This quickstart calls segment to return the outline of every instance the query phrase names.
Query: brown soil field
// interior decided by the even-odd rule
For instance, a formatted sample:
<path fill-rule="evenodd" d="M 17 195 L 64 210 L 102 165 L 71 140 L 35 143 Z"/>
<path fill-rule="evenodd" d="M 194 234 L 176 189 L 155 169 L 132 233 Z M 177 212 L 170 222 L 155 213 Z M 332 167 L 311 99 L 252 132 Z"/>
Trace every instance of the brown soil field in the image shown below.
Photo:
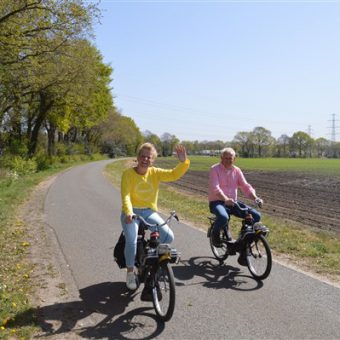
<path fill-rule="evenodd" d="M 243 171 L 248 182 L 256 189 L 257 195 L 261 197 L 264 201 L 262 212 L 273 217 L 277 217 L 298 222 L 309 227 L 340 232 L 340 177 L 331 177 L 319 176 L 305 173 L 293 172 Z M 179 180 L 168 184 L 180 190 L 207 198 L 208 178 L 208 172 L 204 171 L 194 171 L 190 170 Z M 239 199 L 249 203 L 240 192 Z"/>

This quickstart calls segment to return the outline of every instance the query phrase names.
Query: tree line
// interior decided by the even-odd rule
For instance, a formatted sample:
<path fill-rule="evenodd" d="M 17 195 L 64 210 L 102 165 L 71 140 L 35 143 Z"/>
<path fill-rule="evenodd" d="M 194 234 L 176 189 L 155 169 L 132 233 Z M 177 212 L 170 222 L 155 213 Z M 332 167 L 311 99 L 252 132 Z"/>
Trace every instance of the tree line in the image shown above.
<path fill-rule="evenodd" d="M 119 156 L 134 155 L 138 146 L 146 140 L 154 143 L 160 155 L 165 156 L 171 155 L 174 147 L 180 140 L 169 132 L 159 136 L 149 131 L 142 132 L 132 119 L 123 115 L 115 107 L 110 85 L 113 79 L 113 68 L 103 62 L 103 57 L 94 44 L 93 26 L 100 18 L 101 14 L 96 4 L 81 0 L 0 0 L 0 167 L 7 158 L 19 157 L 26 160 L 35 160 L 43 165 L 55 157 L 64 157 L 71 154 L 102 152 L 114 157 Z M 232 145 L 241 157 L 340 157 L 339 143 L 333 143 L 323 138 L 314 139 L 304 132 L 296 132 L 291 137 L 284 135 L 277 139 L 273 138 L 270 131 L 262 127 L 256 127 L 251 132 L 244 131 L 238 132 L 232 141 L 182 141 L 190 154 L 198 154 L 206 152 L 217 152 L 227 145 Z"/>
<path fill-rule="evenodd" d="M 333 142 L 322 137 L 314 139 L 308 134 L 302 131 L 296 131 L 291 137 L 283 133 L 277 140 L 271 135 L 271 131 L 263 127 L 256 127 L 251 131 L 241 131 L 236 134 L 232 141 L 224 142 L 219 140 L 215 141 L 195 142 L 186 141 L 184 143 L 189 151 L 194 154 L 212 154 L 217 153 L 226 146 L 232 146 L 241 157 L 295 157 L 304 158 L 315 157 L 340 158 L 340 143 Z"/>
<path fill-rule="evenodd" d="M 188 154 L 199 155 L 207 155 L 212 156 L 219 155 L 221 150 L 226 147 L 230 146 L 234 148 L 239 156 L 248 158 L 261 157 L 289 157 L 308 158 L 313 157 L 340 158 L 340 143 L 336 143 L 321 137 L 321 138 L 314 139 L 306 133 L 301 131 L 297 131 L 291 136 L 284 134 L 276 139 L 272 136 L 270 130 L 263 127 L 256 127 L 251 131 L 242 131 L 237 133 L 231 141 L 224 141 L 220 140 L 210 141 L 180 141 L 186 147 Z M 163 133 L 160 137 L 149 131 L 143 132 L 143 139 L 153 143 L 156 147 L 160 156 L 166 156 L 171 155 L 174 145 L 180 142 L 176 136 L 169 133 Z"/>
<path fill-rule="evenodd" d="M 111 142 L 124 154 L 132 154 L 142 139 L 142 135 L 133 120 L 120 114 L 114 105 L 110 86 L 113 71 L 110 65 L 104 63 L 102 55 L 94 44 L 93 25 L 101 16 L 97 5 L 81 0 L 1 0 L 0 5 L 0 154 L 21 157 L 26 159 L 52 157 L 60 155 L 76 153 L 89 153 L 104 150 Z"/>

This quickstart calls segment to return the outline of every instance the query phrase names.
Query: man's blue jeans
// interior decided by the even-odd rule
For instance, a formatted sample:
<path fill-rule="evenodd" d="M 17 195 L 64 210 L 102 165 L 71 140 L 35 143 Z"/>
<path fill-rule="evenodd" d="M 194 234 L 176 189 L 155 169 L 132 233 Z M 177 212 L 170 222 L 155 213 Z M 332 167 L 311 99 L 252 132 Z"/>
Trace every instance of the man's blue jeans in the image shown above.
<path fill-rule="evenodd" d="M 209 206 L 210 212 L 216 215 L 216 221 L 214 225 L 213 233 L 219 233 L 220 230 L 228 225 L 231 214 L 240 218 L 245 218 L 245 212 L 241 211 L 235 206 L 231 207 L 226 206 L 224 201 L 210 201 Z M 248 206 L 241 201 L 237 201 L 239 205 L 243 208 L 248 207 L 250 210 L 250 214 L 253 216 L 254 222 L 259 222 L 261 218 L 261 214 L 255 209 Z"/>

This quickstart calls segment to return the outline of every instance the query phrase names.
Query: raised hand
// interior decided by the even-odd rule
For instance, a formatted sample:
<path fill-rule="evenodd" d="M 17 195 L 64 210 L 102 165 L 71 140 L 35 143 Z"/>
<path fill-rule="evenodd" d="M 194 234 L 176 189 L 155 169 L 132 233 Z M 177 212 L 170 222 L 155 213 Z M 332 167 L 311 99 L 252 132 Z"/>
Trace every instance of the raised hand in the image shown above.
<path fill-rule="evenodd" d="M 176 153 L 178 158 L 180 162 L 185 162 L 185 161 L 187 158 L 186 150 L 184 146 L 180 144 L 181 145 L 177 145 L 175 148 Z"/>

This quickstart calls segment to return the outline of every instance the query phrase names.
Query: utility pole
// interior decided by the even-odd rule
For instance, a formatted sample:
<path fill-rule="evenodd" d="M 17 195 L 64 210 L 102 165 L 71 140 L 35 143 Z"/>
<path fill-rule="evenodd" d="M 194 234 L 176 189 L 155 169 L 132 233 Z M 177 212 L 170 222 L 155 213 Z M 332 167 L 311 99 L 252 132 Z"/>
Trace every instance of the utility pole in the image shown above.
<path fill-rule="evenodd" d="M 332 122 L 332 126 L 328 128 L 331 128 L 331 141 L 335 143 L 336 141 L 336 134 L 337 136 L 336 128 L 338 128 L 338 126 L 336 126 L 336 122 L 339 120 L 336 120 L 336 114 L 335 113 L 331 114 L 332 118 L 331 120 L 327 120 Z"/>
<path fill-rule="evenodd" d="M 312 136 L 312 130 L 311 125 L 308 125 L 307 133 L 311 138 Z"/>

